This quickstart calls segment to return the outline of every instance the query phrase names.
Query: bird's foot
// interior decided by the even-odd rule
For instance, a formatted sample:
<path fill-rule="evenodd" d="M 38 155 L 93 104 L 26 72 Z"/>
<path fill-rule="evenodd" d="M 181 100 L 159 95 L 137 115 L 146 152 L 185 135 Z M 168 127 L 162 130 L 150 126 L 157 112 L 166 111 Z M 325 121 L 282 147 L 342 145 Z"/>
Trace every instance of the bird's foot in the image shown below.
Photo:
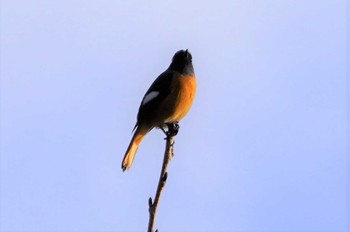
<path fill-rule="evenodd" d="M 180 127 L 179 126 L 178 122 L 174 122 L 172 123 L 166 123 L 163 128 L 163 126 L 158 127 L 163 131 L 163 132 L 166 136 L 167 138 L 171 136 L 176 136 L 178 132 Z M 166 124 L 167 130 L 164 129 L 165 127 Z"/>
<path fill-rule="evenodd" d="M 168 123 L 167 125 L 168 127 L 167 136 L 176 136 L 178 132 L 180 127 L 178 123 L 179 122 L 174 122 L 172 123 Z"/>

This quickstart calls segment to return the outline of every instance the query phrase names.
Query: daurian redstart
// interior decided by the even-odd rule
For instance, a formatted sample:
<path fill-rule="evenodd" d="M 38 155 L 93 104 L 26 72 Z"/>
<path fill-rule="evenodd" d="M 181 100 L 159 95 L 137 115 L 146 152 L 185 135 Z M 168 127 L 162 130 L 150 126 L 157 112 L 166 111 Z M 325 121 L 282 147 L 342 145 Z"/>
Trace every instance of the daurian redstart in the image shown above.
<path fill-rule="evenodd" d="M 196 91 L 196 80 L 192 63 L 192 57 L 188 50 L 181 50 L 176 52 L 169 67 L 160 75 L 156 79 L 149 88 L 142 100 L 138 112 L 136 124 L 134 128 L 135 132 L 125 154 L 121 167 L 123 171 L 130 168 L 134 159 L 137 149 L 147 133 L 155 127 L 163 128 L 173 123 L 177 123 L 187 114 L 193 103 Z"/>

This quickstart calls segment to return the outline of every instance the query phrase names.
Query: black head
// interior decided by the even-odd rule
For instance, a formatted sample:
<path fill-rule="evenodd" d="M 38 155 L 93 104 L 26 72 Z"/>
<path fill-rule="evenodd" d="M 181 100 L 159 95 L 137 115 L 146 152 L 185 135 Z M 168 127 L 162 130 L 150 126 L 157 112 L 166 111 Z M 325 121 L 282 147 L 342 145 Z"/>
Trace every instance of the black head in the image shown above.
<path fill-rule="evenodd" d="M 168 68 L 179 72 L 182 74 L 186 75 L 190 75 L 194 74 L 194 72 L 192 62 L 192 56 L 188 50 L 189 49 L 184 50 L 181 50 L 175 53 L 175 54 L 172 59 L 172 62 Z"/>

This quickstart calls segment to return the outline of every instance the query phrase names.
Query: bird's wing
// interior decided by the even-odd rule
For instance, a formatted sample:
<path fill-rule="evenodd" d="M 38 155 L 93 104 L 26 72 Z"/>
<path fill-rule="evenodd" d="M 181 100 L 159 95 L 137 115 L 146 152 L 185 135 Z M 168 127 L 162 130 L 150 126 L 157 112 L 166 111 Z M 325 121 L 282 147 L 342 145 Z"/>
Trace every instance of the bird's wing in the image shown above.
<path fill-rule="evenodd" d="M 176 72 L 175 72 L 167 70 L 157 77 L 156 79 L 149 88 L 143 98 L 140 105 L 137 117 L 137 122 L 134 129 L 136 128 L 138 124 L 142 121 L 147 121 L 147 118 L 151 118 L 153 114 L 152 114 L 159 106 L 163 101 L 171 92 L 171 86 L 172 82 L 176 75 L 180 75 Z"/>

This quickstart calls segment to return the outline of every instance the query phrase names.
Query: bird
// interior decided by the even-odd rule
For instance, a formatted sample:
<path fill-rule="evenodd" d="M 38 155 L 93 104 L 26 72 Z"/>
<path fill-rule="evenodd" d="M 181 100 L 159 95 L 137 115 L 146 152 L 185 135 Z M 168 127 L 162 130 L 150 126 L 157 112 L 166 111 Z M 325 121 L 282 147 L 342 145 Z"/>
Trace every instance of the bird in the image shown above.
<path fill-rule="evenodd" d="M 192 54 L 187 50 L 180 50 L 175 53 L 169 66 L 164 72 L 159 75 L 151 85 L 145 94 L 140 104 L 137 116 L 137 121 L 134 127 L 131 141 L 125 153 L 121 166 L 123 171 L 130 169 L 139 146 L 147 134 L 149 132 L 154 128 L 160 128 L 165 132 L 164 128 L 168 128 L 168 132 L 170 129 L 170 125 L 177 124 L 189 111 L 194 101 L 197 85 L 196 79 L 192 62 Z"/>

